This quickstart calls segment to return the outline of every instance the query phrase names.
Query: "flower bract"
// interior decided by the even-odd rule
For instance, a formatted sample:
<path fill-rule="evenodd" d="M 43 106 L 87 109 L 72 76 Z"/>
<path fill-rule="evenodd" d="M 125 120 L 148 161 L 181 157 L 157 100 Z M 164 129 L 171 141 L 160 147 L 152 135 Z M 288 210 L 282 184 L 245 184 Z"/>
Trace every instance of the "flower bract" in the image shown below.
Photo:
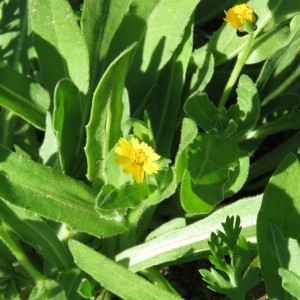
<path fill-rule="evenodd" d="M 127 174 L 131 173 L 134 180 L 138 183 L 143 182 L 144 178 L 144 173 L 147 173 L 149 175 L 157 173 L 160 168 L 156 161 L 161 157 L 154 152 L 153 148 L 146 143 L 141 141 L 141 144 L 137 138 L 133 137 L 129 143 L 125 138 L 120 138 L 118 142 L 119 146 L 118 146 L 113 150 L 120 156 L 115 159 L 115 164 L 124 164 L 123 172 L 127 173 Z"/>
<path fill-rule="evenodd" d="M 254 24 L 256 20 L 256 17 L 253 9 L 245 4 L 239 4 L 241 5 L 236 5 L 225 12 L 226 18 L 223 19 L 230 24 L 233 28 L 238 28 L 236 29 L 243 28 L 244 26 L 246 21 L 247 22 L 251 24 Z"/>

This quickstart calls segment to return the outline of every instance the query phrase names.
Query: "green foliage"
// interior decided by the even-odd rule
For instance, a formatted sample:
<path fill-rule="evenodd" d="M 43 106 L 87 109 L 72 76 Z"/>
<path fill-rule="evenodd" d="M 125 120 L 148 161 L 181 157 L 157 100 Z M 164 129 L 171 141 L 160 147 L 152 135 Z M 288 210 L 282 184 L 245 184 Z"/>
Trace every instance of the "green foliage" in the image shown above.
<path fill-rule="evenodd" d="M 210 271 L 203 269 L 199 270 L 204 280 L 209 284 L 208 287 L 214 291 L 225 295 L 231 299 L 244 299 L 248 291 L 259 283 L 261 279 L 259 275 L 261 271 L 257 268 L 249 267 L 249 264 L 255 255 L 255 251 L 249 242 L 240 234 L 241 230 L 240 223 L 240 218 L 238 215 L 235 220 L 234 217 L 227 217 L 226 222 L 222 224 L 224 231 L 217 231 L 217 233 L 212 233 L 208 244 L 211 254 L 207 257 L 216 269 L 211 268 Z"/>
<path fill-rule="evenodd" d="M 86 246 L 74 240 L 70 240 L 69 244 L 76 263 L 79 267 L 89 274 L 102 284 L 102 286 L 118 295 L 124 299 L 138 299 L 142 294 L 144 299 L 166 299 L 164 300 L 173 299 L 183 299 L 180 297 L 170 293 L 151 284 L 144 279 L 135 274 L 99 253 L 98 253 Z M 95 269 L 95 262 L 99 265 Z"/>
<path fill-rule="evenodd" d="M 190 293 L 192 298 L 198 298 L 197 289 L 182 287 L 184 279 L 174 279 L 172 264 L 185 269 L 185 262 L 208 258 L 208 242 L 211 232 L 216 231 L 209 245 L 214 255 L 210 257 L 218 271 L 204 272 L 212 287 L 230 296 L 238 290 L 242 298 L 255 281 L 256 271 L 248 268 L 252 253 L 248 240 L 257 245 L 263 278 L 269 297 L 284 299 L 299 297 L 298 288 L 300 275 L 296 267 L 299 263 L 299 164 L 296 157 L 300 144 L 299 36 L 300 18 L 298 1 L 292 0 L 253 0 L 246 3 L 253 8 L 257 17 L 257 26 L 251 34 L 242 34 L 222 20 L 224 13 L 236 1 L 198 0 L 110 0 L 0 0 L 0 280 L 0 299 L 113 299 L 117 297 L 134 300 L 143 295 L 149 299 L 179 299 Z M 138 184 L 115 161 L 118 154 L 114 151 L 121 137 L 129 141 L 133 136 L 146 143 L 160 156 L 158 173 L 146 172 L 144 182 Z M 222 234 L 220 221 L 237 214 L 241 220 L 228 218 Z M 168 267 L 167 277 L 161 274 L 160 267 Z M 127 149 L 128 160 L 133 161 L 132 149 Z M 223 255 L 232 256 L 228 264 Z M 146 280 L 132 272 L 140 272 Z"/>
<path fill-rule="evenodd" d="M 262 273 L 265 280 L 268 292 L 271 297 L 279 298 L 293 299 L 286 293 L 285 289 L 290 290 L 287 280 L 289 275 L 299 276 L 299 245 L 300 237 L 297 228 L 300 216 L 299 211 L 300 207 L 299 200 L 299 186 L 300 174 L 299 161 L 293 154 L 289 154 L 280 164 L 272 176 L 266 188 L 263 199 L 261 208 L 258 215 L 257 224 L 257 229 L 258 249 L 260 257 L 262 269 Z M 281 285 L 283 279 L 284 289 Z"/>

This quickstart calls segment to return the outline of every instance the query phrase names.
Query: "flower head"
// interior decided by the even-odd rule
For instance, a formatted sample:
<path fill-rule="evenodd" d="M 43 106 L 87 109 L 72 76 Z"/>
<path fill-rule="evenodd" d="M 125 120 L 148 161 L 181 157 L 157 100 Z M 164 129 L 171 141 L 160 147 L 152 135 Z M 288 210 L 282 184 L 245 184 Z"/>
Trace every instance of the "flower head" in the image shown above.
<path fill-rule="evenodd" d="M 145 172 L 150 175 L 154 173 L 157 173 L 160 168 L 159 165 L 154 162 L 160 158 L 160 156 L 154 152 L 154 151 L 147 143 L 143 142 L 140 143 L 138 139 L 133 137 L 131 140 L 131 143 L 124 139 L 125 138 L 120 138 L 118 142 L 120 146 L 117 147 L 113 150 L 120 156 L 115 159 L 115 164 L 124 164 L 123 172 L 127 173 L 132 173 L 132 177 L 134 178 L 137 183 L 143 182 Z"/>
<path fill-rule="evenodd" d="M 241 5 L 236 5 L 225 12 L 226 18 L 223 19 L 230 24 L 233 28 L 237 28 L 238 29 L 243 28 L 246 24 L 247 22 L 251 24 L 254 24 L 256 20 L 256 17 L 253 9 L 245 4 L 239 4 Z"/>

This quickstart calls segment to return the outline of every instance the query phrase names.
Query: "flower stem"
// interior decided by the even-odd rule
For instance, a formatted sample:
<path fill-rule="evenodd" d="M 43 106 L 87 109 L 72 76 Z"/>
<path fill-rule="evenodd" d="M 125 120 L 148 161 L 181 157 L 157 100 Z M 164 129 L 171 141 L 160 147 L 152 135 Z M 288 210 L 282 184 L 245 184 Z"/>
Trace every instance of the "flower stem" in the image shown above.
<path fill-rule="evenodd" d="M 248 35 L 248 40 L 242 52 L 238 57 L 235 65 L 226 85 L 218 106 L 220 108 L 225 106 L 231 91 L 235 84 L 246 61 L 248 59 L 253 42 L 254 38 L 254 34 L 255 33 L 251 32 Z"/>
<path fill-rule="evenodd" d="M 18 244 L 14 241 L 6 230 L 0 224 L 0 239 L 2 239 L 4 243 L 8 246 L 14 255 L 23 267 L 33 279 L 36 282 L 40 280 L 44 280 L 44 278 L 42 274 L 35 268 L 26 256 Z"/>

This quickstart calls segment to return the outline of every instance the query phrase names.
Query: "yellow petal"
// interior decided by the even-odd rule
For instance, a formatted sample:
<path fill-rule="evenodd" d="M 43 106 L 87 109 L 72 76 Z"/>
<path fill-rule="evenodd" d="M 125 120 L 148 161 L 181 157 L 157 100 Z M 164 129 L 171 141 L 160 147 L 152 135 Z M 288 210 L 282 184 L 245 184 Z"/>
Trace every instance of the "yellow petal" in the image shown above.
<path fill-rule="evenodd" d="M 132 148 L 135 150 L 140 148 L 140 144 L 137 138 L 133 137 L 132 136 L 131 142 Z"/>
<path fill-rule="evenodd" d="M 125 148 L 121 147 L 115 147 L 114 151 L 118 154 L 122 156 L 128 157 L 128 159 L 131 155 L 132 153 L 133 152 Z"/>
<path fill-rule="evenodd" d="M 121 137 L 118 141 L 119 145 L 124 148 L 130 150 L 132 150 L 132 146 L 126 139 L 122 138 Z"/>
<path fill-rule="evenodd" d="M 148 161 L 144 166 L 143 168 L 145 172 L 149 175 L 153 174 L 154 173 L 158 173 L 156 172 L 160 169 L 159 165 L 154 162 L 150 161 Z"/>
<path fill-rule="evenodd" d="M 126 165 L 123 169 L 123 172 L 127 174 L 135 172 L 134 171 L 134 167 L 135 167 L 130 161 L 130 163 Z"/>
<path fill-rule="evenodd" d="M 144 178 L 144 171 L 142 166 L 140 165 L 134 165 L 132 169 L 133 169 L 132 176 L 135 180 L 138 184 L 139 183 L 143 182 Z"/>

